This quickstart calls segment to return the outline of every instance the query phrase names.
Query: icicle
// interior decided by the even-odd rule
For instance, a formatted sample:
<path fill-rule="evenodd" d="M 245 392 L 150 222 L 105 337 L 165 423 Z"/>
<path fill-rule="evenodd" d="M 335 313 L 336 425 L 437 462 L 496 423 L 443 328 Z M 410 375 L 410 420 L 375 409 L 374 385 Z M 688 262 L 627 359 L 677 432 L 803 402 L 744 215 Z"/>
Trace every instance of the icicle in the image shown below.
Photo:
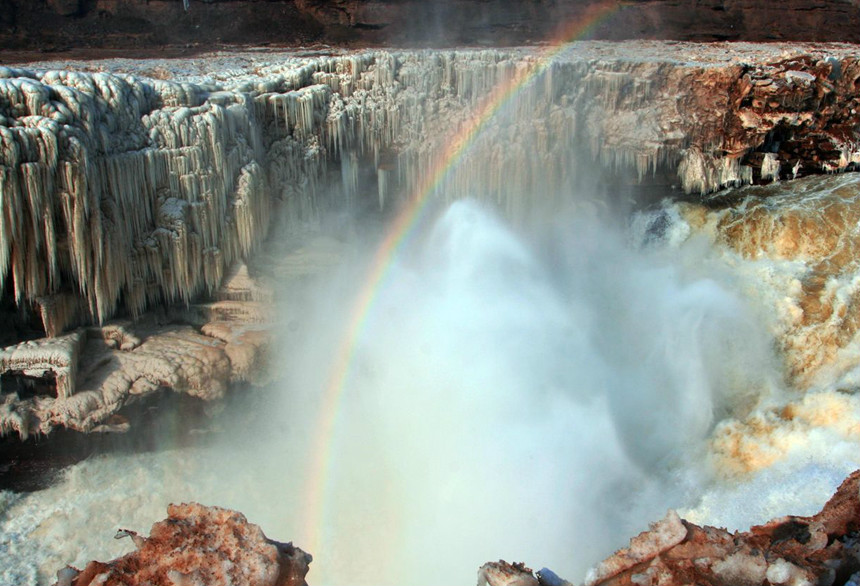
<path fill-rule="evenodd" d="M 766 153 L 765 152 L 760 171 L 762 180 L 779 180 L 780 163 L 775 153 Z"/>

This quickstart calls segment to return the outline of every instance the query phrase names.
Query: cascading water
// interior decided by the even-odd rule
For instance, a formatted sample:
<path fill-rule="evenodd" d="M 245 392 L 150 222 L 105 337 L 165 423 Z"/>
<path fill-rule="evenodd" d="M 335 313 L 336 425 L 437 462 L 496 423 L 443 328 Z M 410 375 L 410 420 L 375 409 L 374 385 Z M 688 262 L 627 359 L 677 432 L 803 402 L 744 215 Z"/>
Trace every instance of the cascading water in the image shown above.
<path fill-rule="evenodd" d="M 96 77 L 99 99 L 91 103 L 55 88 L 29 91 L 56 76 L 3 72 L 32 81 L 9 83 L 47 116 L 67 116 L 57 101 L 75 102 L 84 121 L 111 120 L 136 95 L 135 141 L 117 165 L 111 147 L 83 133 L 99 164 L 75 166 L 71 150 L 59 157 L 41 143 L 67 149 L 75 125 L 62 129 L 57 145 L 24 123 L 6 139 L 26 142 L 7 163 L 54 178 L 67 202 L 81 184 L 90 198 L 128 199 L 133 184 L 152 208 L 151 223 L 82 209 L 68 215 L 69 249 L 46 252 L 59 273 L 22 281 L 21 299 L 42 296 L 59 275 L 78 278 L 92 316 L 124 300 L 134 312 L 153 301 L 207 288 L 215 275 L 169 271 L 150 278 L 165 257 L 176 268 L 195 250 L 208 250 L 217 266 L 260 245 L 253 229 L 266 215 L 272 195 L 277 236 L 266 247 L 279 293 L 278 382 L 266 389 L 250 389 L 214 423 L 210 439 L 195 447 L 170 447 L 153 453 L 95 457 L 69 468 L 52 487 L 30 494 L 2 493 L 0 583 L 46 584 L 61 566 L 114 557 L 130 545 L 106 540 L 121 526 L 144 532 L 170 502 L 194 500 L 240 510 L 273 537 L 292 540 L 314 554 L 310 583 L 469 583 L 482 562 L 503 557 L 550 568 L 571 580 L 673 506 L 695 519 L 740 527 L 779 514 L 815 511 L 848 471 L 859 464 L 856 431 L 831 421 L 835 412 L 854 423 L 860 418 L 854 396 L 819 383 L 806 398 L 784 363 L 785 348 L 773 339 L 785 329 L 783 260 L 746 256 L 717 237 L 710 209 L 668 202 L 660 210 L 633 212 L 622 193 L 603 185 L 617 172 L 640 178 L 668 162 L 686 161 L 680 183 L 708 190 L 752 176 L 734 160 L 711 160 L 656 128 L 673 87 L 644 81 L 662 71 L 656 63 L 573 59 L 548 65 L 526 51 L 367 54 L 270 64 L 234 74 L 230 83 L 194 80 L 197 85 Z M 120 256 L 103 259 L 103 273 L 125 275 L 111 290 L 83 277 L 94 260 L 75 238 L 83 228 L 99 231 L 106 217 L 139 246 L 141 267 L 130 273 Z M 2 183 L 21 202 L 31 201 L 36 182 Z M 781 421 L 770 409 L 788 404 L 796 415 Z M 295 267 L 333 256 L 337 262 L 303 271 Z M 758 435 L 757 416 L 774 433 Z M 740 454 L 746 467 L 738 471 L 731 456 Z M 804 490 L 783 490 L 786 477 Z M 701 67 L 678 63 L 687 75 Z M 214 220 L 227 213 L 227 230 Z"/>

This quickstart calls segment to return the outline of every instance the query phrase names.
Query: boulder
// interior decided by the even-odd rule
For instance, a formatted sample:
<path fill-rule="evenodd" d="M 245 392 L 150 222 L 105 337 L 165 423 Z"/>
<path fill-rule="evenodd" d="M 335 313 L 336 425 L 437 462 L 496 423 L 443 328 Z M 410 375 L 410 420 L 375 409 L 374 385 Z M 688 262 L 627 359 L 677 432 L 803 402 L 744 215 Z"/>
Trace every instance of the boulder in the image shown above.
<path fill-rule="evenodd" d="M 149 537 L 145 538 L 129 530 L 120 529 L 115 538 L 131 537 L 137 549 L 129 554 L 108 562 L 91 561 L 83 570 L 68 568 L 59 571 L 56 586 L 128 586 L 151 584 L 182 586 L 198 585 L 215 586 L 306 586 L 305 579 L 312 557 L 290 543 L 281 543 L 268 539 L 257 525 L 249 523 L 241 513 L 217 507 L 209 507 L 195 503 L 168 506 L 168 518 L 153 525 Z"/>
<path fill-rule="evenodd" d="M 619 551 L 592 570 L 586 581 L 587 586 L 635 586 L 695 584 L 712 586 L 782 584 L 802 585 L 845 583 L 860 567 L 860 541 L 857 536 L 860 520 L 860 469 L 850 475 L 818 514 L 808 517 L 788 516 L 775 519 L 764 525 L 752 527 L 748 532 L 730 533 L 724 529 L 696 525 L 680 519 L 685 531 L 681 539 L 669 547 L 636 548 L 637 543 L 667 543 L 665 520 L 631 540 L 631 547 Z M 643 554 L 633 559 L 629 552 L 635 549 Z"/>

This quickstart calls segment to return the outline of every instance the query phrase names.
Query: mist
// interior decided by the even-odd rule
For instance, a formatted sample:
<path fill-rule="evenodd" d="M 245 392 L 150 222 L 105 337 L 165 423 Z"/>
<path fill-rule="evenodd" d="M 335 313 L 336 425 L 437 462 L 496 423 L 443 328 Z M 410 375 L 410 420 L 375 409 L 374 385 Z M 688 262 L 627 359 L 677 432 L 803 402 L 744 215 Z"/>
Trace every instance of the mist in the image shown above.
<path fill-rule="evenodd" d="M 780 377 L 763 321 L 731 287 L 708 248 L 693 245 L 683 251 L 633 245 L 625 226 L 581 205 L 514 229 L 486 205 L 462 199 L 430 215 L 395 256 L 392 267 L 378 287 L 357 343 L 338 408 L 323 498 L 325 505 L 318 534 L 294 537 L 318 542 L 313 571 L 315 583 L 391 583 L 434 584 L 467 580 L 483 562 L 503 558 L 547 568 L 578 581 L 586 569 L 671 508 L 690 504 L 713 473 L 703 461 L 706 438 L 716 421 L 774 391 Z M 281 361 L 285 376 L 273 423 L 291 445 L 279 462 L 286 470 L 306 469 L 324 392 L 374 246 L 349 241 L 348 263 L 312 287 L 307 308 L 289 311 L 290 332 Z"/>
<path fill-rule="evenodd" d="M 322 224 L 329 228 L 274 243 L 276 285 L 280 297 L 278 333 L 271 361 L 277 380 L 269 388 L 245 389 L 214 420 L 198 447 L 176 447 L 168 433 L 158 453 L 96 456 L 67 470 L 61 482 L 41 492 L 6 498 L 0 525 L 11 546 L 0 554 L 0 578 L 11 583 L 49 583 L 57 568 L 122 555 L 132 544 L 110 538 L 120 526 L 145 533 L 171 502 L 196 501 L 240 510 L 274 539 L 289 540 L 313 553 L 310 584 L 471 584 L 479 565 L 500 558 L 548 568 L 576 583 L 590 567 L 671 508 L 689 507 L 705 522 L 715 513 L 711 503 L 732 502 L 731 495 L 711 490 L 722 474 L 708 458 L 708 436 L 721 419 L 740 416 L 779 391 L 781 378 L 763 310 L 742 296 L 731 269 L 708 244 L 688 239 L 681 247 L 649 221 L 629 223 L 590 205 L 570 205 L 513 225 L 486 204 L 463 200 L 431 210 L 393 257 L 358 333 L 328 447 L 324 482 L 311 478 L 323 398 L 383 228 L 343 216 Z M 322 511 L 309 510 L 309 486 L 319 488 Z M 294 266 L 318 264 L 327 258 L 329 268 L 297 273 Z M 172 415 L 176 429 L 186 424 L 179 413 Z"/>

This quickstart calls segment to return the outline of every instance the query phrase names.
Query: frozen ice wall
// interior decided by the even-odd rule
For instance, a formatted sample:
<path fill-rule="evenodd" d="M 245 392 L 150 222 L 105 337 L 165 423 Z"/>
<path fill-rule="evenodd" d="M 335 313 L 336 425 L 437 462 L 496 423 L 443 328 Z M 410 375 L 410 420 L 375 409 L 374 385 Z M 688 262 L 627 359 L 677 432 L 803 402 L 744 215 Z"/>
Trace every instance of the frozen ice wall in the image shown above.
<path fill-rule="evenodd" d="M 104 321 L 122 307 L 135 315 L 154 302 L 185 302 L 202 292 L 211 292 L 232 260 L 248 254 L 264 238 L 273 217 L 286 226 L 318 221 L 324 213 L 368 206 L 364 185 L 375 187 L 374 204 L 385 209 L 435 178 L 454 140 L 468 146 L 439 196 L 449 201 L 467 196 L 493 202 L 516 222 L 575 186 L 585 174 L 598 181 L 604 173 L 633 184 L 654 173 L 671 178 L 687 191 L 703 192 L 789 171 L 844 168 L 857 159 L 856 146 L 840 125 L 849 125 L 856 59 L 836 49 L 789 61 L 775 47 L 751 52 L 743 69 L 719 51 L 642 45 L 634 58 L 609 46 L 585 44 L 550 53 L 533 50 L 370 52 L 330 57 L 252 56 L 206 75 L 176 74 L 173 81 L 145 78 L 146 63 L 124 68 L 125 73 L 42 71 L 4 68 L 0 73 L 0 117 L 3 211 L 0 226 L 0 283 L 17 305 L 36 305 L 48 335 L 57 335 L 70 323 Z M 795 144 L 791 162 L 767 136 L 788 136 L 805 131 L 839 157 L 821 159 Z M 720 100 L 717 96 L 737 94 L 738 100 Z"/>
<path fill-rule="evenodd" d="M 698 520 L 743 524 L 825 497 L 844 467 L 855 464 L 857 405 L 853 394 L 834 388 L 808 398 L 783 387 L 783 366 L 773 347 L 787 303 L 778 289 L 758 286 L 787 265 L 733 252 L 711 233 L 710 208 L 691 212 L 676 204 L 646 221 L 634 244 L 617 216 L 624 194 L 591 189 L 608 176 L 640 181 L 656 173 L 675 178 L 685 191 L 706 192 L 760 176 L 781 177 L 779 152 L 744 161 L 745 149 L 759 147 L 753 126 L 720 143 L 729 111 L 757 91 L 799 91 L 789 123 L 806 127 L 803 108 L 815 101 L 824 64 L 809 77 L 785 74 L 803 63 L 760 64 L 774 54 L 750 58 L 752 65 L 688 54 L 622 56 L 593 48 L 545 62 L 533 51 L 369 52 L 343 56 L 256 60 L 213 81 L 165 82 L 114 74 L 4 72 L 4 205 L 0 246 L 4 282 L 19 303 L 39 301 L 49 333 L 59 331 L 77 310 L 67 297 L 82 297 L 84 318 L 103 320 L 120 306 L 139 312 L 149 303 L 185 299 L 215 286 L 226 263 L 258 246 L 270 222 L 286 236 L 329 222 L 332 214 L 375 220 L 338 233 L 350 255 L 289 309 L 301 318 L 285 326 L 284 386 L 244 401 L 257 417 L 236 417 L 220 446 L 82 463 L 45 493 L 6 498 L 1 528 L 12 546 L 0 553 L 10 581 L 43 582 L 60 563 L 110 556 L 98 544 L 120 524 L 144 532 L 168 500 L 196 500 L 241 509 L 275 538 L 320 541 L 312 576 L 321 583 L 443 583 L 470 580 L 479 564 L 501 556 L 547 566 L 572 579 L 669 507 L 687 505 Z M 356 290 L 362 288 L 377 229 L 442 168 L 449 172 L 430 195 L 429 216 L 395 259 L 365 324 L 339 407 L 345 414 L 332 437 L 320 523 L 309 529 L 305 525 L 310 448 L 322 397 Z M 810 280 L 835 303 L 853 293 L 853 282 Z M 756 119 L 764 135 L 784 120 L 776 110 Z M 781 478 L 811 479 L 804 491 L 785 494 Z M 718 99 L 735 81 L 748 90 L 736 103 Z M 856 146 L 846 143 L 833 169 L 856 159 Z M 467 147 L 455 160 L 445 158 L 454 137 Z M 841 54 L 843 72 L 857 64 Z M 761 222 L 764 234 L 782 223 Z"/>
<path fill-rule="evenodd" d="M 216 288 L 227 264 L 251 251 L 266 233 L 268 202 L 258 125 L 253 121 L 253 107 L 241 94 L 215 95 L 191 84 L 138 80 L 133 77 L 56 71 L 39 73 L 4 68 L 0 74 L 2 101 L 2 218 L 0 222 L 0 286 L 5 285 L 17 304 L 37 304 L 47 333 L 54 336 L 81 314 L 86 320 L 99 322 L 111 317 L 121 303 L 134 314 L 155 302 L 188 301 L 200 292 Z"/>

